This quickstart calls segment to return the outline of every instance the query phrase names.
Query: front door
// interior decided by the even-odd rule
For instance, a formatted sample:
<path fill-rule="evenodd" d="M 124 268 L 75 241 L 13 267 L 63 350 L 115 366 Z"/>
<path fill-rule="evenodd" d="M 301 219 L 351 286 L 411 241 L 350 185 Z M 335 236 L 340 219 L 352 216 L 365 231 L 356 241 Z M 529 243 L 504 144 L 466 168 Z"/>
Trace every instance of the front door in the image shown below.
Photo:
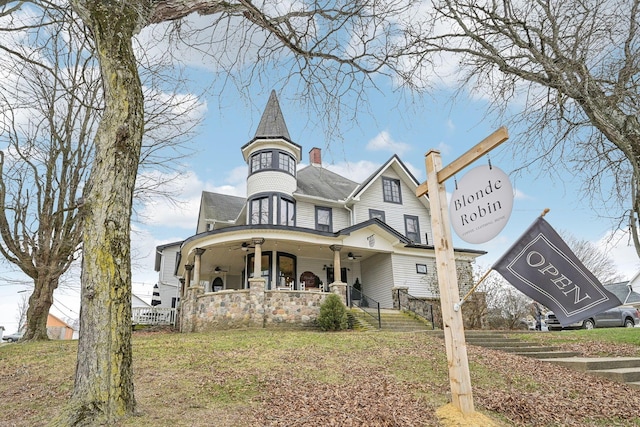
<path fill-rule="evenodd" d="M 334 267 L 327 268 L 327 284 L 330 284 L 334 282 L 334 269 Z M 341 269 L 341 277 L 340 281 L 344 283 L 347 283 L 347 270 L 344 266 Z"/>

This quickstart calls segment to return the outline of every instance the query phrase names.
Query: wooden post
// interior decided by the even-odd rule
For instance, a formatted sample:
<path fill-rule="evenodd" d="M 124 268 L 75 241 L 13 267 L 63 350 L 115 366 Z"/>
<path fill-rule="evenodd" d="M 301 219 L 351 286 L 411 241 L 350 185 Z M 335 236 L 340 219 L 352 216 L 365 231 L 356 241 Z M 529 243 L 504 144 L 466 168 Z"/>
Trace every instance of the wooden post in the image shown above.
<path fill-rule="evenodd" d="M 444 335 L 448 363 L 452 402 L 463 414 L 470 414 L 474 412 L 474 408 L 463 323 L 461 311 L 454 311 L 454 305 L 460 301 L 457 279 L 457 272 L 451 234 L 444 183 L 438 183 L 437 174 L 441 169 L 441 160 L 440 153 L 434 149 L 426 154 L 427 183 L 430 196 L 431 219 L 441 304 Z"/>
<path fill-rule="evenodd" d="M 457 275 L 444 181 L 508 139 L 507 128 L 501 127 L 443 169 L 439 150 L 430 150 L 425 156 L 425 164 L 427 172 L 427 181 L 416 188 L 416 196 L 421 197 L 428 193 L 431 211 L 431 219 L 442 313 L 444 335 L 453 405 L 465 415 L 474 413 L 474 407 L 462 315 L 459 304 L 460 300 Z"/>

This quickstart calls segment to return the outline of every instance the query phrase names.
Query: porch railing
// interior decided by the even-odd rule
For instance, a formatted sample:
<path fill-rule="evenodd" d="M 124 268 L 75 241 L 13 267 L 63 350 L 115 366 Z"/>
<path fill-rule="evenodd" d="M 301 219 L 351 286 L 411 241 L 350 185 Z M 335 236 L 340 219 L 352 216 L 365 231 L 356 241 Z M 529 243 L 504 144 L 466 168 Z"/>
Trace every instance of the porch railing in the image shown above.
<path fill-rule="evenodd" d="M 397 297 L 400 310 L 406 310 L 430 322 L 432 326 L 432 329 L 435 329 L 434 317 L 432 304 L 421 298 L 415 297 L 406 292 L 401 292 L 401 290 L 397 290 Z"/>
<path fill-rule="evenodd" d="M 368 315 L 372 317 L 377 324 L 379 329 L 381 329 L 381 324 L 380 303 L 369 297 L 365 295 L 359 290 L 349 286 L 349 306 L 358 308 Z"/>
<path fill-rule="evenodd" d="M 145 325 L 175 325 L 176 317 L 176 312 L 175 308 L 145 307 L 134 307 L 132 310 L 132 324 Z"/>

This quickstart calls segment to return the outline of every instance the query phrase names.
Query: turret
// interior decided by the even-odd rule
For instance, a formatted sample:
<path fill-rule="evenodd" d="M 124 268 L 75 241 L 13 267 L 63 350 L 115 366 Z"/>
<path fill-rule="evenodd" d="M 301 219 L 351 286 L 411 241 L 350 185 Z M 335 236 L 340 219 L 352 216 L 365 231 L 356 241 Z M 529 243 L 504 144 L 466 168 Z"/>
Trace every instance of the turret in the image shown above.
<path fill-rule="evenodd" d="M 296 173 L 297 164 L 301 161 L 301 147 L 291 141 L 289 134 L 275 91 L 272 91 L 253 139 L 242 147 L 243 156 L 248 166 L 247 191 L 247 224 L 273 224 L 295 226 L 295 201 L 292 195 L 297 188 Z"/>

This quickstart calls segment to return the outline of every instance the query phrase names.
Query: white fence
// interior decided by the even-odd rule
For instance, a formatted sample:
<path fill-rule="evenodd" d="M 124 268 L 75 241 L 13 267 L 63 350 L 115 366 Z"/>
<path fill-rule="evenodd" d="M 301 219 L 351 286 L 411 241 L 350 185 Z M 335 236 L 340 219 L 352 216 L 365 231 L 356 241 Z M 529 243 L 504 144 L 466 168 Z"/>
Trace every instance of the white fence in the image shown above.
<path fill-rule="evenodd" d="M 176 313 L 175 308 L 144 307 L 143 307 L 134 307 L 132 310 L 132 324 L 147 325 L 175 325 Z"/>

